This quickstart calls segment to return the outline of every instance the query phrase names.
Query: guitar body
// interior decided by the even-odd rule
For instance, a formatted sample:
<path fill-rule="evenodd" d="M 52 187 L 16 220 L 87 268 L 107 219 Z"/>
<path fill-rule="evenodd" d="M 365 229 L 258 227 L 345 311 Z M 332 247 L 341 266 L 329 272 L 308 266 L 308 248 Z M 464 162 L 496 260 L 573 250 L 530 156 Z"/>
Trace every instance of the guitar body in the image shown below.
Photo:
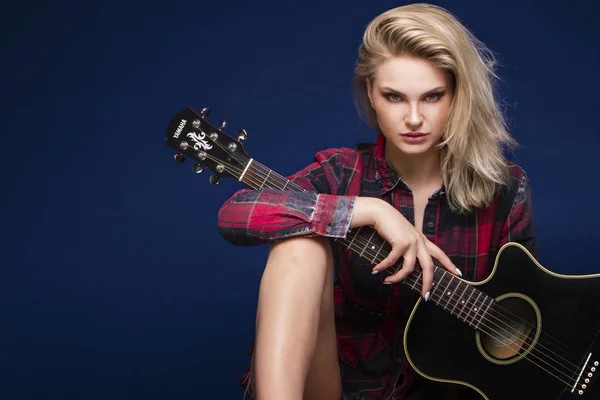
<path fill-rule="evenodd" d="M 600 275 L 570 276 L 554 274 L 539 265 L 526 249 L 515 243 L 509 243 L 500 250 L 492 273 L 485 281 L 472 284 L 504 305 L 527 321 L 533 332 L 541 334 L 538 338 L 532 333 L 531 344 L 514 353 L 515 343 L 523 342 L 510 337 L 506 343 L 490 341 L 488 337 L 438 307 L 419 300 L 414 309 L 404 334 L 404 344 L 409 361 L 418 373 L 435 381 L 468 386 L 483 399 L 496 400 L 563 399 L 600 399 L 600 384 L 596 383 L 599 367 L 594 367 L 594 361 L 600 361 Z M 575 391 L 565 383 L 576 382 L 580 378 Z"/>

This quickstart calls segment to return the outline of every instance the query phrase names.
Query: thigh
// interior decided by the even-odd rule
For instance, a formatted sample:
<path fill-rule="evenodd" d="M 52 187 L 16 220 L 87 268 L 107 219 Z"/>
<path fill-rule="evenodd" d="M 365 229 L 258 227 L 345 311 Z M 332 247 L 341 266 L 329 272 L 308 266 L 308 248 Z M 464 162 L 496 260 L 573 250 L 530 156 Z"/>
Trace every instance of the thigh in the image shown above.
<path fill-rule="evenodd" d="M 342 399 L 341 386 L 341 381 L 338 357 L 334 313 L 334 300 L 333 293 L 334 273 L 333 258 L 330 253 L 328 258 L 327 267 L 327 280 L 325 285 L 322 299 L 318 338 L 308 375 L 305 388 L 304 400 L 321 400 Z"/>
<path fill-rule="evenodd" d="M 283 242 L 270 253 L 265 273 L 261 282 L 260 295 L 276 285 L 278 290 L 284 289 L 285 293 L 297 293 L 292 302 L 303 309 L 297 309 L 300 320 L 290 322 L 300 327 L 299 323 L 305 326 L 310 322 L 302 317 L 302 312 L 309 307 L 317 306 L 318 319 L 314 319 L 316 339 L 310 347 L 311 354 L 307 354 L 308 363 L 304 383 L 304 400 L 322 400 L 341 399 L 341 382 L 337 352 L 333 300 L 333 287 L 334 273 L 333 258 L 329 241 L 325 238 L 314 238 L 310 240 L 319 242 L 319 248 L 310 247 L 302 238 L 287 240 L 288 244 L 295 242 L 299 245 L 290 247 Z M 288 313 L 284 319 L 290 316 L 289 309 L 278 307 L 279 296 L 268 297 L 259 295 L 259 307 L 257 311 L 257 339 L 259 330 L 268 336 L 278 335 L 277 331 L 259 323 L 259 315 L 268 313 L 273 318 L 280 319 L 276 315 L 282 312 Z M 254 353 L 251 360 L 250 386 L 253 397 L 257 396 L 254 390 L 256 386 L 256 353 Z M 289 366 L 297 366 L 301 360 L 298 358 L 286 360 Z M 287 331 L 285 341 L 294 341 L 293 337 L 296 331 Z M 268 342 L 263 340 L 264 346 L 270 347 Z M 315 249 L 321 255 L 314 254 Z M 288 370 L 284 373 L 296 373 Z M 307 249 L 313 254 L 306 254 Z M 268 311 L 263 307 L 269 307 Z M 270 330 L 265 333 L 264 329 Z"/>

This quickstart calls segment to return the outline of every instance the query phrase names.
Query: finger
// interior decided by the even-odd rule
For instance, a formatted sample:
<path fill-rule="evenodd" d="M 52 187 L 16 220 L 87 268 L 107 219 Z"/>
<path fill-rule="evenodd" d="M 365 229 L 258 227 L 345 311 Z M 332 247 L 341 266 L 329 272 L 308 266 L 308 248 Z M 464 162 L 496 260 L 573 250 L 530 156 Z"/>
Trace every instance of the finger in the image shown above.
<path fill-rule="evenodd" d="M 425 237 L 425 243 L 429 254 L 434 257 L 450 272 L 462 277 L 462 272 L 455 266 L 447 255 L 436 245 Z"/>
<path fill-rule="evenodd" d="M 392 275 L 387 277 L 383 282 L 390 283 L 396 283 L 401 281 L 414 271 L 414 268 L 416 260 L 417 251 L 417 247 L 416 243 L 409 246 L 409 247 L 403 256 L 403 263 L 401 268 L 396 272 Z"/>
<path fill-rule="evenodd" d="M 385 258 L 373 268 L 372 273 L 375 274 L 379 272 L 388 268 L 396 263 L 400 258 L 405 251 L 405 247 L 401 246 L 396 246 L 392 245 L 392 249 L 386 258 Z"/>
<path fill-rule="evenodd" d="M 426 302 L 427 300 L 428 302 L 431 291 L 433 278 L 433 273 L 434 265 L 433 260 L 427 250 L 427 248 L 424 242 L 422 242 L 419 247 L 418 257 L 419 261 L 422 271 L 422 295 Z"/>

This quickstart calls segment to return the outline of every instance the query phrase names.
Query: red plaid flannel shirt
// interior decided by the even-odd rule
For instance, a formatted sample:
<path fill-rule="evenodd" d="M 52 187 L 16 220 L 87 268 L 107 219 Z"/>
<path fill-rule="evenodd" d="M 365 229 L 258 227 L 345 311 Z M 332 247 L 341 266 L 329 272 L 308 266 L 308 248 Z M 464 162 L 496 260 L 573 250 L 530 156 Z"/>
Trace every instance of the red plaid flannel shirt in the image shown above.
<path fill-rule="evenodd" d="M 269 189 L 254 190 L 244 189 L 237 192 L 221 207 L 218 216 L 219 233 L 229 242 L 239 245 L 253 245 L 269 243 L 290 237 L 319 235 L 331 238 L 343 238 L 347 234 L 356 196 L 378 197 L 390 203 L 414 224 L 413 196 L 410 189 L 386 162 L 384 153 L 385 137 L 379 134 L 375 144 L 360 144 L 354 149 L 329 149 L 317 153 L 313 163 L 288 178 L 308 191 L 304 192 Z M 418 296 L 403 285 L 382 285 L 385 274 L 371 275 L 372 266 L 336 241 L 331 240 L 336 272 L 336 282 L 334 288 L 336 331 L 339 357 L 344 389 L 348 393 L 363 393 L 366 398 L 383 398 L 393 394 L 401 400 L 416 375 L 405 360 L 402 343 L 405 324 Z M 524 171 L 517 164 L 511 164 L 511 183 L 500 190 L 490 206 L 467 215 L 451 212 L 443 186 L 430 197 L 424 213 L 423 233 L 445 252 L 468 280 L 477 281 L 485 279 L 492 269 L 499 248 L 509 241 L 521 243 L 537 258 L 537 250 L 531 206 L 529 181 Z M 242 386 L 247 384 L 247 373 L 241 380 Z"/>

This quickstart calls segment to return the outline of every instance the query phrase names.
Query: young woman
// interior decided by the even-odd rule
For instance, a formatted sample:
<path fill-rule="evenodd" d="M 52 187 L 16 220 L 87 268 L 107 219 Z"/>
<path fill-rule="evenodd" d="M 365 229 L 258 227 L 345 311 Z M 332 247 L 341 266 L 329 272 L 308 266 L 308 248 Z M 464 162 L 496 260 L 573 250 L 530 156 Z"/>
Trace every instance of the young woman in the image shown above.
<path fill-rule="evenodd" d="M 519 242 L 537 257 L 530 197 L 530 184 L 522 168 L 505 160 L 503 149 L 514 145 L 494 97 L 492 57 L 461 23 L 443 8 L 426 4 L 414 4 L 391 9 L 372 20 L 364 33 L 356 69 L 355 86 L 359 108 L 377 134 L 374 144 L 362 144 L 353 149 L 329 149 L 317 153 L 312 164 L 288 178 L 306 191 L 266 189 L 238 191 L 219 211 L 219 231 L 228 242 L 241 245 L 273 243 L 260 286 L 256 324 L 256 339 L 251 366 L 242 381 L 248 397 L 261 399 L 384 399 L 451 398 L 458 395 L 460 385 L 444 393 L 433 392 L 434 385 L 420 377 L 407 363 L 402 346 L 403 332 L 416 298 L 406 286 L 397 284 L 414 271 L 416 265 L 422 269 L 422 296 L 426 302 L 431 294 L 434 263 L 467 280 L 482 280 L 489 274 L 499 248 L 508 241 Z M 374 254 L 382 249 L 368 248 L 365 259 L 339 243 L 352 230 L 373 229 L 389 243 L 389 255 L 382 260 Z M 402 260 L 402 266 L 396 274 L 387 269 Z"/>

